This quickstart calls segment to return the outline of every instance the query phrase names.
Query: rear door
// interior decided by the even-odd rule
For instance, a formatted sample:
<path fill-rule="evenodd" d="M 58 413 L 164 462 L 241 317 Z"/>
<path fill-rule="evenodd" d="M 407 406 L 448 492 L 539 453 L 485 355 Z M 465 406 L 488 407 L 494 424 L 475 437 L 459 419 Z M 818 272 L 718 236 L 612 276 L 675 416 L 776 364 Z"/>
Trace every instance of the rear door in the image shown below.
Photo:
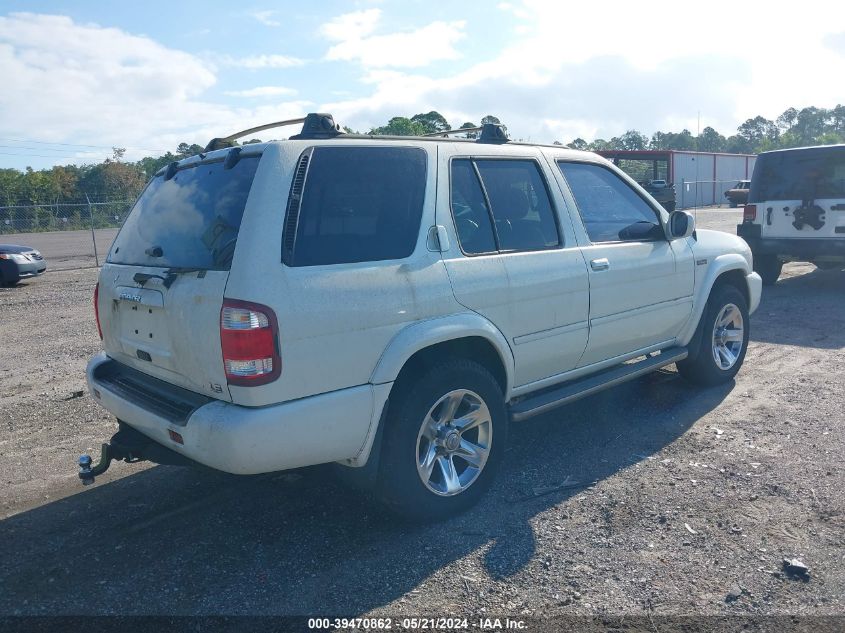
<path fill-rule="evenodd" d="M 115 241 L 100 275 L 98 299 L 104 349 L 114 359 L 148 374 L 199 393 L 222 399 L 230 399 L 223 367 L 219 331 L 220 311 L 240 226 L 261 153 L 239 153 L 239 149 L 224 163 L 225 153 L 210 161 L 195 161 L 161 172 L 153 178 L 133 208 Z"/>
<path fill-rule="evenodd" d="M 845 238 L 845 145 L 791 150 L 762 154 L 757 158 L 748 202 L 757 205 L 757 220 L 761 225 L 761 235 L 765 238 Z"/>
<path fill-rule="evenodd" d="M 440 149 L 441 186 L 438 191 L 437 223 L 448 228 L 452 242 L 443 256 L 455 296 L 462 305 L 488 318 L 504 335 L 511 346 L 515 361 L 515 386 L 521 386 L 558 374 L 575 367 L 586 346 L 589 299 L 585 265 L 570 224 L 561 222 L 540 156 L 528 148 L 489 156 L 480 151 L 475 156 L 467 155 L 464 147 L 444 144 Z"/>

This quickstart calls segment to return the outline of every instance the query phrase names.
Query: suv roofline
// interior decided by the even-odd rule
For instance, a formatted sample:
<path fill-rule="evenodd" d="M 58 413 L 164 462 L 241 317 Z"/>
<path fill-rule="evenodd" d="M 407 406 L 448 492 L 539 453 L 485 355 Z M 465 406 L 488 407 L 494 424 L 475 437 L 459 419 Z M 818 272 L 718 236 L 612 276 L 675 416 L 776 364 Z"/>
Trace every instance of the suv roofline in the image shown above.
<path fill-rule="evenodd" d="M 758 156 L 768 155 L 788 152 L 814 150 L 823 151 L 838 149 L 845 149 L 845 143 L 838 143 L 840 144 L 804 146 L 802 147 L 785 148 L 761 152 Z"/>
<path fill-rule="evenodd" d="M 264 130 L 303 123 L 300 133 L 283 140 L 351 139 L 382 140 L 406 140 L 410 139 L 423 141 L 472 143 L 481 144 L 503 144 L 524 146 L 558 148 L 587 153 L 592 153 L 555 144 L 535 143 L 509 140 L 502 124 L 486 123 L 480 126 L 447 130 L 423 135 L 409 135 L 405 136 L 350 133 L 343 132 L 330 113 L 310 113 L 305 116 L 257 126 L 222 137 L 216 137 L 209 142 L 200 156 L 203 157 L 208 153 L 218 150 L 235 147 L 234 142 L 238 138 Z M 449 134 L 471 133 L 480 133 L 477 139 L 462 138 L 449 138 Z M 280 140 L 266 142 L 282 142 Z"/>

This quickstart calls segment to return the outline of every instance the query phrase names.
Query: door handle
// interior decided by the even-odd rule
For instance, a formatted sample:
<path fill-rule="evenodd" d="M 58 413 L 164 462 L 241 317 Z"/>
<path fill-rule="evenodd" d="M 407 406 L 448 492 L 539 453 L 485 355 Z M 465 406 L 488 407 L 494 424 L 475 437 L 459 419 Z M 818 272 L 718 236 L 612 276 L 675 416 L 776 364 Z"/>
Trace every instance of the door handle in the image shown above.
<path fill-rule="evenodd" d="M 593 271 L 601 271 L 609 269 L 610 265 L 608 258 L 599 258 L 597 259 L 591 260 L 590 265 Z"/>

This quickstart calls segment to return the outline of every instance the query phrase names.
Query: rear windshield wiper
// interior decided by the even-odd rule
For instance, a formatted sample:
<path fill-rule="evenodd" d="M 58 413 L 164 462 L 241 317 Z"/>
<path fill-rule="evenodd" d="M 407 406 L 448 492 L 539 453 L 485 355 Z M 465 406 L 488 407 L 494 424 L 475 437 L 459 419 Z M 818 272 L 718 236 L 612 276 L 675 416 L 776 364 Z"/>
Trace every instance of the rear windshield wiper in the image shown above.
<path fill-rule="evenodd" d="M 164 287 L 169 289 L 176 279 L 179 274 L 190 273 L 195 272 L 202 273 L 202 277 L 207 270 L 203 268 L 183 267 L 172 267 L 165 271 L 164 276 L 156 274 L 143 273 L 139 272 L 133 276 L 133 280 L 137 283 L 142 286 L 151 279 L 155 278 L 161 280 Z"/>

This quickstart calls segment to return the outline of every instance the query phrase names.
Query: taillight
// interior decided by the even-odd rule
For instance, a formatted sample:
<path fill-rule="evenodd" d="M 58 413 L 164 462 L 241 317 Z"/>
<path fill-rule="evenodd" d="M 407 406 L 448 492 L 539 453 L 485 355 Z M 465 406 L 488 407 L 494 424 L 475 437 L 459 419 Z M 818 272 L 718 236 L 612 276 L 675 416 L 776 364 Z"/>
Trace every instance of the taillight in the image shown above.
<path fill-rule="evenodd" d="M 743 217 L 743 221 L 755 221 L 757 213 L 757 209 L 755 204 L 747 204 L 744 206 Z"/>
<path fill-rule="evenodd" d="M 98 298 L 99 292 L 99 281 L 95 286 L 94 294 L 93 298 L 95 317 L 99 336 L 102 341 L 103 337 L 99 314 Z"/>
<path fill-rule="evenodd" d="M 278 344 L 278 326 L 274 312 L 267 306 L 249 302 L 225 299 L 221 310 L 220 323 L 220 336 L 225 373 L 229 384 L 243 386 L 254 386 L 266 384 L 278 378 L 281 372 L 281 360 Z"/>

